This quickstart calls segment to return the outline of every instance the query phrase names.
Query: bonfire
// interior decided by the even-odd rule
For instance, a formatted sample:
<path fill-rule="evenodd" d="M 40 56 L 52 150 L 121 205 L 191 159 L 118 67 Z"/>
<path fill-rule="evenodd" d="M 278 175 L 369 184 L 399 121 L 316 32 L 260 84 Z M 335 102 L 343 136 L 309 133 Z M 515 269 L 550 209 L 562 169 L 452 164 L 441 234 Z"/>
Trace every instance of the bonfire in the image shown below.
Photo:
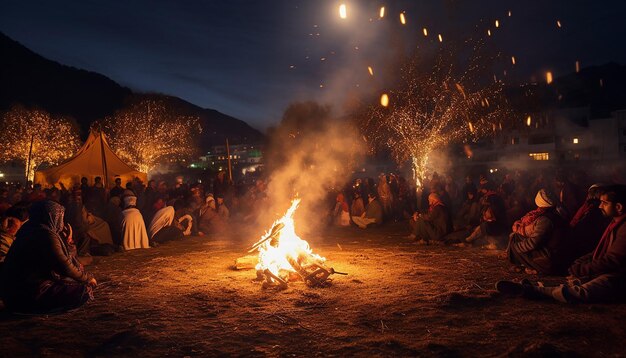
<path fill-rule="evenodd" d="M 249 252 L 258 251 L 258 262 L 256 266 L 258 280 L 263 281 L 264 287 L 275 286 L 281 288 L 286 288 L 289 281 L 301 280 L 310 287 L 322 287 L 330 284 L 329 275 L 334 274 L 343 274 L 325 266 L 325 258 L 314 253 L 307 242 L 299 237 L 295 231 L 295 222 L 293 216 L 299 205 L 301 199 L 294 199 L 285 215 L 275 222 L 269 231 L 265 233 L 258 242 L 253 245 Z"/>

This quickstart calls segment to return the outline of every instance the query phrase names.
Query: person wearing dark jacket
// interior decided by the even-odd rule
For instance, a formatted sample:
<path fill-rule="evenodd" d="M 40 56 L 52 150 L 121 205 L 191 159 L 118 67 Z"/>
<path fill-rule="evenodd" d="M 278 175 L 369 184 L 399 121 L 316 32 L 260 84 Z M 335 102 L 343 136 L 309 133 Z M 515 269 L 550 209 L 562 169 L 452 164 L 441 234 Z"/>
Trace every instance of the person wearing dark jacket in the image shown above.
<path fill-rule="evenodd" d="M 537 194 L 535 200 L 537 208 L 514 223 L 512 229 L 507 250 L 509 261 L 515 265 L 520 265 L 526 268 L 529 273 L 539 272 L 545 274 L 556 274 L 564 272 L 566 267 L 562 261 L 563 249 L 563 236 L 566 225 L 555 209 L 556 199 L 542 188 Z"/>
<path fill-rule="evenodd" d="M 576 260 L 569 268 L 569 275 L 567 283 L 558 286 L 544 287 L 538 287 L 527 281 L 520 283 L 509 281 L 499 281 L 496 285 L 496 289 L 505 295 L 514 296 L 524 296 L 530 298 L 536 298 L 549 297 L 562 302 L 573 303 L 586 303 L 620 301 L 626 298 L 626 185 L 612 185 L 604 189 L 601 197 L 599 206 L 605 216 L 611 218 L 611 222 L 604 232 L 594 251 Z"/>
<path fill-rule="evenodd" d="M 413 219 L 415 220 L 414 225 L 414 231 L 415 239 L 419 244 L 442 243 L 443 237 L 453 231 L 453 227 L 451 215 L 448 207 L 444 204 L 439 195 L 435 193 L 431 193 L 428 198 L 429 206 L 428 214 L 415 214 Z"/>
<path fill-rule="evenodd" d="M 602 184 L 594 184 L 589 188 L 586 200 L 576 213 L 570 222 L 571 233 L 568 238 L 568 245 L 570 249 L 572 260 L 582 256 L 594 250 L 598 243 L 604 231 L 610 222 L 610 218 L 604 216 L 599 206 L 600 202 L 600 195 L 602 188 Z"/>
<path fill-rule="evenodd" d="M 70 253 L 61 235 L 67 235 L 67 241 L 71 241 L 71 229 L 65 232 L 63 223 L 64 209 L 61 205 L 52 201 L 36 202 L 31 208 L 29 221 L 20 230 L 5 260 L 4 269 L 0 278 L 0 286 L 2 290 L 2 298 L 7 308 L 12 311 L 27 313 L 40 313 L 57 312 L 79 307 L 93 297 L 91 289 L 98 284 L 91 274 L 86 273 L 76 259 Z"/>

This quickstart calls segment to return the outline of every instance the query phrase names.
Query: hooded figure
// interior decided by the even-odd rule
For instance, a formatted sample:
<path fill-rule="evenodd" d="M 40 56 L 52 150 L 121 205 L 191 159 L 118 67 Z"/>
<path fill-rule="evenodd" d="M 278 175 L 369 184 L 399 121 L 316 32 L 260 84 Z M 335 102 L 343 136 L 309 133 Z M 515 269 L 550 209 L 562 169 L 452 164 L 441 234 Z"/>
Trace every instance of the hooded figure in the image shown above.
<path fill-rule="evenodd" d="M 519 220 L 514 222 L 509 240 L 507 251 L 509 259 L 513 264 L 524 266 L 530 271 L 534 270 L 546 274 L 560 274 L 570 263 L 566 261 L 568 256 L 566 253 L 567 249 L 563 241 L 563 235 L 567 226 L 563 219 L 556 211 L 557 200 L 544 189 L 540 189 L 535 198 L 536 209 L 528 213 Z"/>
<path fill-rule="evenodd" d="M 125 250 L 129 250 L 143 248 L 149 248 L 149 241 L 148 236 L 143 218 L 140 212 L 136 207 L 137 198 L 134 196 L 126 196 L 124 199 L 124 209 L 121 214 L 122 238 L 123 246 Z"/>
<path fill-rule="evenodd" d="M 6 257 L 1 279 L 3 301 L 8 308 L 13 311 L 33 313 L 56 312 L 78 307 L 93 297 L 91 287 L 97 284 L 91 275 L 86 273 L 68 248 L 64 239 L 71 241 L 71 231 L 64 231 L 63 219 L 65 210 L 61 205 L 52 201 L 42 201 L 34 204 L 30 210 L 30 218 L 17 234 L 16 239 Z"/>

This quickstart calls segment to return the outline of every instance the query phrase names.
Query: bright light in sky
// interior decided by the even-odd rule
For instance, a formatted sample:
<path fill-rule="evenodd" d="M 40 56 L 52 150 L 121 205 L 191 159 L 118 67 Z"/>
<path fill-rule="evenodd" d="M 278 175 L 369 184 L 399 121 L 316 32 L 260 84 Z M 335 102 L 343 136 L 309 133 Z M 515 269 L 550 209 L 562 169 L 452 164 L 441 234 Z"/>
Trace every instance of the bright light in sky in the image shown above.
<path fill-rule="evenodd" d="M 387 107 L 389 104 L 389 98 L 387 94 L 385 93 L 381 95 L 380 102 L 383 107 Z"/>
<path fill-rule="evenodd" d="M 347 9 L 345 4 L 341 4 L 339 7 L 339 15 L 341 19 L 346 19 L 347 17 Z"/>

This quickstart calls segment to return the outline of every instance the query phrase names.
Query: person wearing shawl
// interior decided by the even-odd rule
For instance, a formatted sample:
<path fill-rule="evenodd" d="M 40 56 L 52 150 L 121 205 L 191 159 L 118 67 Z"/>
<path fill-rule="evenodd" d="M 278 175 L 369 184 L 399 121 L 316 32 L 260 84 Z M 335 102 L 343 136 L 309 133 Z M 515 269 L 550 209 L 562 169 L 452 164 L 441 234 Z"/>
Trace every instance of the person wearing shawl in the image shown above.
<path fill-rule="evenodd" d="M 224 232 L 226 228 L 226 224 L 222 218 L 218 214 L 215 200 L 213 194 L 209 193 L 205 199 L 205 203 L 199 210 L 199 231 L 202 235 L 207 234 L 220 233 Z"/>
<path fill-rule="evenodd" d="M 427 214 L 420 214 L 416 213 L 413 218 L 414 222 L 414 239 L 420 244 L 442 243 L 443 237 L 453 231 L 453 226 L 450 212 L 437 193 L 431 193 L 428 197 L 429 208 Z"/>
<path fill-rule="evenodd" d="M 32 205 L 29 214 L 29 221 L 24 224 L 17 234 L 16 238 L 6 258 L 4 267 L 0 281 L 3 301 L 9 310 L 24 313 L 44 313 L 64 311 L 78 307 L 93 298 L 92 289 L 97 283 L 93 276 L 85 271 L 68 249 L 64 240 L 71 241 L 71 229 L 64 231 L 64 208 L 59 204 L 52 201 L 41 201 Z"/>
<path fill-rule="evenodd" d="M 151 242 L 163 243 L 169 241 L 183 238 L 184 236 L 182 231 L 174 225 L 175 211 L 172 206 L 166 206 L 156 212 L 152 219 L 148 229 L 149 238 Z"/>
<path fill-rule="evenodd" d="M 509 281 L 499 281 L 496 285 L 496 289 L 507 296 L 523 296 L 529 298 L 541 298 L 548 297 L 565 303 L 590 303 L 623 301 L 626 296 L 626 224 L 626 185 L 612 185 L 602 189 L 599 206 L 603 214 L 611 220 L 594 251 L 576 260 L 568 269 L 569 276 L 567 282 L 558 286 L 542 287 L 537 286 L 528 281 L 524 281 L 520 283 Z"/>
<path fill-rule="evenodd" d="M 519 220 L 514 222 L 507 250 L 507 254 L 510 262 L 516 265 L 525 267 L 528 273 L 540 272 L 544 274 L 554 274 L 563 273 L 568 263 L 563 263 L 564 253 L 563 241 L 562 239 L 566 225 L 563 220 L 558 214 L 555 207 L 556 201 L 545 189 L 540 189 L 535 198 L 537 209 L 531 211 Z"/>
<path fill-rule="evenodd" d="M 124 196 L 124 209 L 121 214 L 122 238 L 123 246 L 125 250 L 129 250 L 143 248 L 150 248 L 148 236 L 143 218 L 140 212 L 136 207 L 137 198 L 134 196 Z"/>

